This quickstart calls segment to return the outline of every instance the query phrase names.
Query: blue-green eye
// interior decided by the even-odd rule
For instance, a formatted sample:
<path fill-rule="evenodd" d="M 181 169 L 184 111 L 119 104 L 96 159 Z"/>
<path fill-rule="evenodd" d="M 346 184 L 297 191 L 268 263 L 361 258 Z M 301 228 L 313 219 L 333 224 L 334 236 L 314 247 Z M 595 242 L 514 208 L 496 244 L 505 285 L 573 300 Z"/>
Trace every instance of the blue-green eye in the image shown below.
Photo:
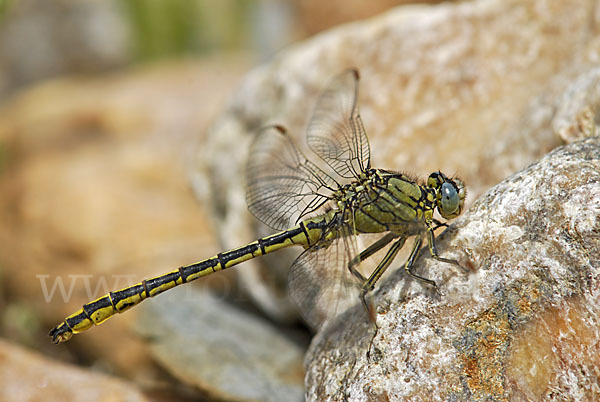
<path fill-rule="evenodd" d="M 444 214 L 452 214 L 458 209 L 459 205 L 459 197 L 458 193 L 453 185 L 447 182 L 444 182 L 441 187 L 441 209 Z"/>

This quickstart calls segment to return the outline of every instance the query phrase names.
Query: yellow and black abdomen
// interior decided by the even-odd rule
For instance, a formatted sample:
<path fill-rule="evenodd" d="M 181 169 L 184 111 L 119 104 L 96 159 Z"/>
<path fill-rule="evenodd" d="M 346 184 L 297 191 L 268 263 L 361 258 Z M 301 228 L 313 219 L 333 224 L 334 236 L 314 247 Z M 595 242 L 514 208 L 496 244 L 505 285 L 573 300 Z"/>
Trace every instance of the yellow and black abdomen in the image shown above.
<path fill-rule="evenodd" d="M 290 229 L 257 240 L 244 246 L 221 253 L 204 260 L 152 278 L 146 279 L 139 283 L 123 289 L 111 292 L 95 300 L 85 304 L 76 312 L 67 317 L 64 321 L 50 331 L 54 343 L 59 343 L 68 340 L 74 333 L 78 333 L 100 324 L 117 313 L 122 313 L 146 299 L 157 295 L 176 286 L 192 281 L 201 277 L 236 265 L 253 258 L 284 248 L 296 245 L 302 246 L 306 248 L 319 241 L 331 219 L 333 215 L 329 214 L 307 220 Z"/>

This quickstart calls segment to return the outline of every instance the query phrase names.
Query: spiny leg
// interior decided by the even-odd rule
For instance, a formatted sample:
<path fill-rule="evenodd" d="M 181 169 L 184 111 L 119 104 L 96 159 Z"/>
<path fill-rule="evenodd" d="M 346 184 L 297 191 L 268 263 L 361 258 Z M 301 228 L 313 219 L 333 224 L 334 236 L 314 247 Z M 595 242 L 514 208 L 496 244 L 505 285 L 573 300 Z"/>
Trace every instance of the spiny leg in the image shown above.
<path fill-rule="evenodd" d="M 398 252 L 403 246 L 406 240 L 406 237 L 402 237 L 393 244 L 368 279 L 363 282 L 360 297 L 364 307 L 369 317 L 369 320 L 374 328 L 374 332 L 369 343 L 369 347 L 367 353 L 367 359 L 371 361 L 371 352 L 373 347 L 373 343 L 378 333 L 378 327 L 376 321 L 376 314 L 375 309 L 370 300 L 368 302 L 367 297 L 374 288 L 375 284 L 389 266 L 396 256 Z M 389 238 L 387 243 L 400 235 L 390 233 L 380 240 L 380 242 L 385 238 Z M 378 242 L 365 251 L 365 252 L 379 243 Z M 384 246 L 381 246 L 377 249 L 380 249 Z"/>
<path fill-rule="evenodd" d="M 415 241 L 410 255 L 405 264 L 405 270 L 407 274 L 413 278 L 418 280 L 424 282 L 433 287 L 437 294 L 439 292 L 437 285 L 434 281 L 424 277 L 418 275 L 413 273 L 412 270 L 414 263 L 420 252 L 421 247 L 423 239 L 422 235 L 415 237 Z"/>
<path fill-rule="evenodd" d="M 428 230 L 428 240 L 429 250 L 432 257 L 437 260 L 442 262 L 449 263 L 455 265 L 459 267 L 464 271 L 469 271 L 461 265 L 457 260 L 440 257 L 438 253 L 436 248 L 435 241 L 434 228 L 430 227 Z"/>
<path fill-rule="evenodd" d="M 445 227 L 447 228 L 449 227 L 447 223 L 445 222 L 441 222 L 436 219 L 433 219 L 433 223 L 435 224 L 435 227 L 433 227 L 433 230 L 435 230 L 441 227 Z"/>
<path fill-rule="evenodd" d="M 375 312 L 371 302 L 367 300 L 368 293 L 374 289 L 375 284 L 384 273 L 405 243 L 406 237 L 401 237 L 399 240 L 392 244 L 392 245 L 378 265 L 367 280 L 364 281 L 361 290 L 360 298 L 368 314 L 370 322 L 377 328 L 376 322 Z M 398 236 L 397 234 L 389 239 L 390 240 Z"/>
<path fill-rule="evenodd" d="M 375 284 L 383 274 L 404 244 L 407 237 L 403 237 L 395 243 L 394 243 L 383 259 L 368 279 L 363 282 L 361 293 L 361 300 L 372 322 L 373 322 L 373 315 L 372 306 L 366 301 L 367 293 L 374 289 Z M 412 268 L 420 252 L 423 236 L 416 236 L 411 253 L 405 264 L 405 270 L 409 276 L 420 281 L 424 282 L 433 287 L 435 291 L 439 293 L 436 283 L 432 280 L 413 273 Z M 362 260 L 367 258 L 382 248 L 400 235 L 393 233 L 389 233 L 365 250 L 348 264 L 349 269 L 354 273 L 353 267 Z M 438 255 L 435 243 L 434 229 L 447 225 L 436 220 L 433 221 L 438 225 L 434 228 L 430 226 L 428 230 L 430 252 L 434 259 L 444 262 L 454 264 L 460 266 L 458 261 L 441 257 Z M 360 279 L 363 274 L 356 272 Z"/>
<path fill-rule="evenodd" d="M 398 234 L 390 232 L 371 245 L 366 249 L 362 251 L 359 255 L 355 256 L 348 264 L 348 268 L 353 275 L 358 278 L 361 283 L 365 283 L 367 280 L 355 267 L 360 264 L 360 262 L 365 260 L 380 250 L 388 244 L 394 239 L 398 237 Z"/>

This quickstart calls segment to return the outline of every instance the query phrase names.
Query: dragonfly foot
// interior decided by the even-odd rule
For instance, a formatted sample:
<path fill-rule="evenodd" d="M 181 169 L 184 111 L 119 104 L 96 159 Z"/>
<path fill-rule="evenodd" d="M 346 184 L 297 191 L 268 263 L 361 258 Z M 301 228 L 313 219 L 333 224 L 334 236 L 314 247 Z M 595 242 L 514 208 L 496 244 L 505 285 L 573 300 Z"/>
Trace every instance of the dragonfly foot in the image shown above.
<path fill-rule="evenodd" d="M 367 361 L 370 363 L 374 363 L 382 359 L 382 354 L 381 350 L 375 347 L 374 344 L 375 339 L 378 333 L 378 327 L 375 327 L 375 330 L 370 340 L 366 355 Z"/>

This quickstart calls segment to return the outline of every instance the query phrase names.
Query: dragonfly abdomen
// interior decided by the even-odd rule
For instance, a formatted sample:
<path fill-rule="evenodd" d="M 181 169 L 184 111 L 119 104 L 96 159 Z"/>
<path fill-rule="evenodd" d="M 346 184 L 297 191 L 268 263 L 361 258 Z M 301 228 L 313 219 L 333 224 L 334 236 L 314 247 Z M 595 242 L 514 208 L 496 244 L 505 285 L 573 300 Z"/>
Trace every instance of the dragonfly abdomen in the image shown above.
<path fill-rule="evenodd" d="M 157 295 L 176 286 L 192 281 L 201 277 L 236 265 L 253 258 L 287 247 L 298 245 L 306 248 L 320 239 L 324 228 L 327 224 L 327 217 L 320 217 L 305 221 L 290 229 L 257 240 L 244 246 L 221 253 L 196 263 L 181 267 L 175 270 L 153 278 L 146 279 L 139 283 L 123 289 L 111 292 L 95 300 L 83 305 L 81 309 L 67 317 L 63 322 L 50 331 L 50 335 L 54 343 L 60 343 L 69 340 L 73 333 L 78 333 L 100 324 L 117 313 L 121 313 L 140 303 L 146 299 Z"/>

